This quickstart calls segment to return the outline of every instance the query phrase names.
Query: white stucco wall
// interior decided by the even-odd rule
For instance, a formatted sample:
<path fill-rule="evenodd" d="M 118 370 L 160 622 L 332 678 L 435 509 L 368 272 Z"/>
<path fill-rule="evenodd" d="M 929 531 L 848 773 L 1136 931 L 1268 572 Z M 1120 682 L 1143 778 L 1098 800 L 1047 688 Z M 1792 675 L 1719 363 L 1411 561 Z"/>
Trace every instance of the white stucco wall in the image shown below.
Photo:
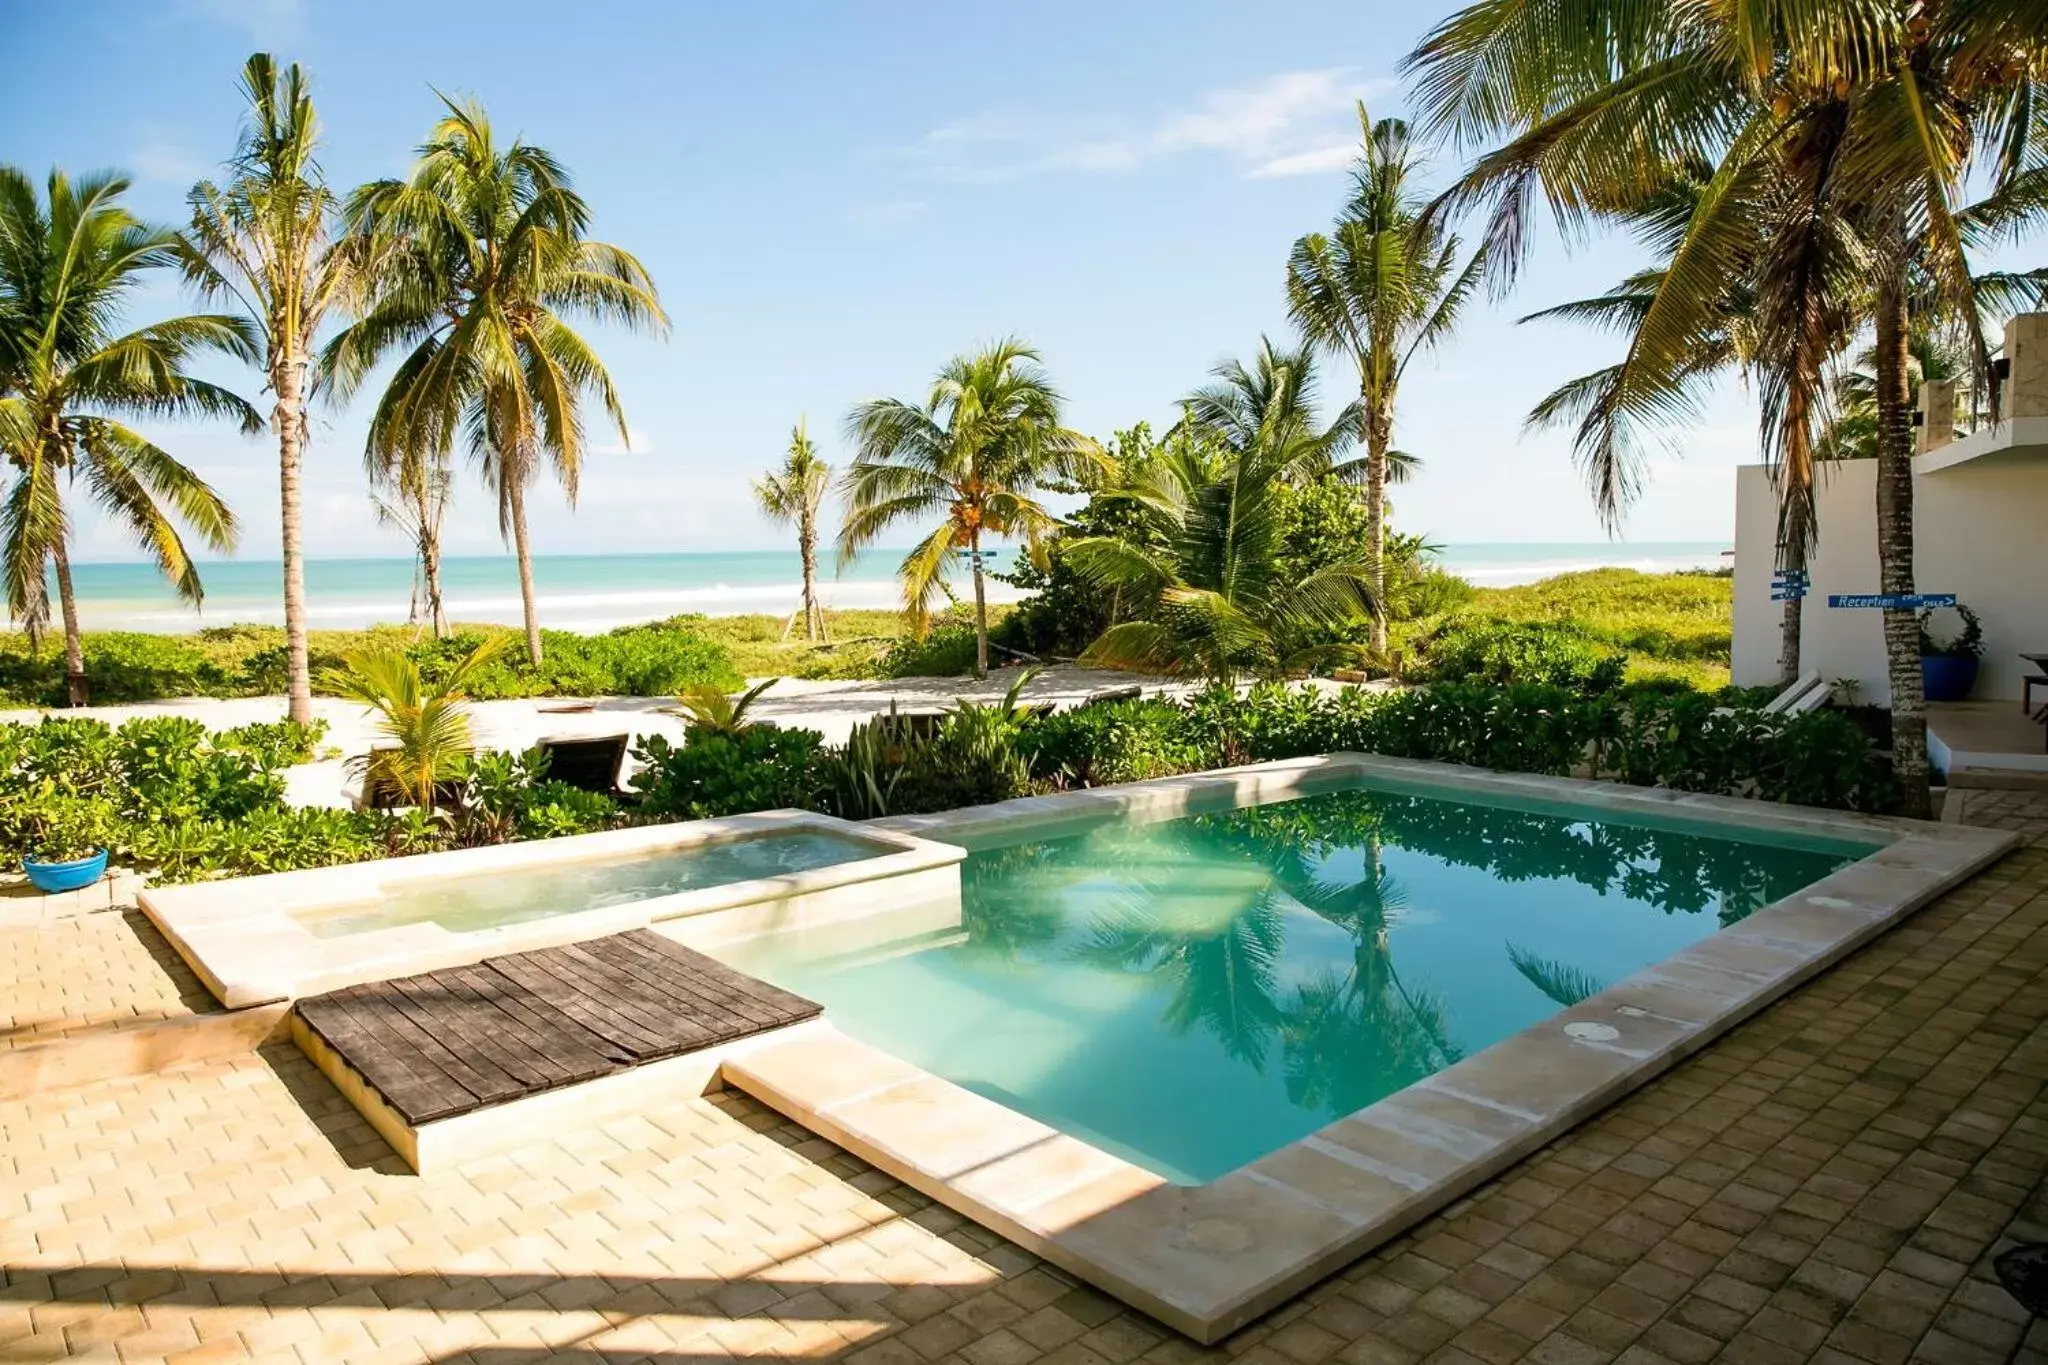
<path fill-rule="evenodd" d="M 2024 667 L 2016 651 L 2048 652 L 2048 461 L 1979 459 L 1915 479 L 1916 590 L 1955 593 L 1983 619 L 1986 653 L 1975 697 L 2018 699 Z M 1875 520 L 1875 461 L 1853 461 L 1827 467 L 1817 498 L 1818 544 L 1810 568 L 1812 585 L 1802 626 L 1802 664 L 1829 679 L 1854 678 L 1861 684 L 1860 701 L 1888 703 L 1880 611 L 1827 608 L 1828 594 L 1878 592 Z M 1751 465 L 1738 470 L 1733 672 L 1736 683 L 1755 686 L 1777 680 L 1781 612 L 1769 598 L 1776 532 L 1775 503 L 1764 468 Z"/>

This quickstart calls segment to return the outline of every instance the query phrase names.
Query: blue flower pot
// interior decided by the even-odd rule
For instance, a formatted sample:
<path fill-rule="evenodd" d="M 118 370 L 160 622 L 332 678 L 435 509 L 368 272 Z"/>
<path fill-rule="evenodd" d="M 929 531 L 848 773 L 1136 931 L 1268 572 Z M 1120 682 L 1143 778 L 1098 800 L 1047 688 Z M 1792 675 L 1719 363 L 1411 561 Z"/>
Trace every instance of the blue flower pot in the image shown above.
<path fill-rule="evenodd" d="M 1974 656 L 1922 656 L 1924 699 L 1931 702 L 1954 702 L 1966 699 L 1974 687 L 1979 671 L 1980 659 Z"/>
<path fill-rule="evenodd" d="M 40 891 L 51 894 L 75 890 L 95 884 L 105 875 L 108 861 L 108 851 L 103 849 L 89 857 L 72 861 L 49 863 L 24 858 L 23 868 L 32 884 Z"/>

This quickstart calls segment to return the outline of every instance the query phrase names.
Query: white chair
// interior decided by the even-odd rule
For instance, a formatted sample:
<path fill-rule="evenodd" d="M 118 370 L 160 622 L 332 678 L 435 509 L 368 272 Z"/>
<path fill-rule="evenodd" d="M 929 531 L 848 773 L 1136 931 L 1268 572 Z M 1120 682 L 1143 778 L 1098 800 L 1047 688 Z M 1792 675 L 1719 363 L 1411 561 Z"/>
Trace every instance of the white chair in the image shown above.
<path fill-rule="evenodd" d="M 1832 693 L 1831 687 L 1823 681 L 1817 671 L 1808 670 L 1761 708 L 1761 714 L 1774 716 L 1782 714 L 1800 714 L 1826 704 Z M 1732 707 L 1715 708 L 1715 715 L 1732 715 L 1737 709 Z"/>
<path fill-rule="evenodd" d="M 1812 688 L 1785 708 L 1781 714 L 1788 716 L 1803 715 L 1820 709 L 1831 703 L 1833 695 L 1833 689 L 1831 685 L 1824 684 Z"/>
<path fill-rule="evenodd" d="M 1808 670 L 1761 709 L 1766 715 L 1799 714 L 1825 703 L 1831 691 L 1816 671 Z M 1817 694 L 1820 700 L 1809 705 L 1807 700 Z"/>

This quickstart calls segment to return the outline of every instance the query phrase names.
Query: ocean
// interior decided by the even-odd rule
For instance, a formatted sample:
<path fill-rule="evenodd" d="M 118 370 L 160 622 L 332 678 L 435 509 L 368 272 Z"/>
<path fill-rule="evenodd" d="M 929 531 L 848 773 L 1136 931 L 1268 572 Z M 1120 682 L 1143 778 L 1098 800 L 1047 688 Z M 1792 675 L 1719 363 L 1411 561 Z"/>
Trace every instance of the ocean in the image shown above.
<path fill-rule="evenodd" d="M 799 559 L 793 551 L 538 556 L 534 563 L 542 621 L 550 627 L 588 632 L 685 613 L 716 615 L 791 612 L 799 592 Z M 280 566 L 276 561 L 223 560 L 201 564 L 207 599 L 199 613 L 178 601 L 151 566 L 143 563 L 80 563 L 73 570 L 84 627 L 172 633 L 235 623 L 281 624 Z M 1713 542 L 1445 545 L 1442 564 L 1483 586 L 1506 586 L 1591 567 L 1620 566 L 1655 572 L 1720 565 L 1726 544 Z M 306 569 L 310 624 L 314 629 L 346 629 L 406 621 L 414 567 L 409 559 L 309 559 Z M 518 623 L 521 613 L 515 564 L 510 556 L 449 557 L 442 568 L 446 610 L 457 621 Z M 892 574 L 900 552 L 865 555 L 837 577 L 828 555 L 821 566 L 821 591 L 828 605 L 843 608 L 891 608 L 901 601 Z M 1016 551 L 1005 549 L 994 556 L 997 571 L 1014 565 Z M 1015 600 L 1016 590 L 992 582 L 992 600 Z M 955 587 L 965 598 L 970 594 L 963 567 Z"/>

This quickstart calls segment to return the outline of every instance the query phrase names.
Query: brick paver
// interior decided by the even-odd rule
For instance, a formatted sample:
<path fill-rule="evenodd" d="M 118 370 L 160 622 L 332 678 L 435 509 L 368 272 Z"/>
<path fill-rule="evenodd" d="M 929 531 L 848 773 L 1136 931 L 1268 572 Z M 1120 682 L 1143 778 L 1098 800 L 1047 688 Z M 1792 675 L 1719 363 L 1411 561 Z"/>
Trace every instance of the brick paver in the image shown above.
<path fill-rule="evenodd" d="M 0 923 L 0 1050 L 61 1036 L 103 1030 L 134 1022 L 178 1017 L 218 1008 L 204 986 L 141 912 L 130 907 L 31 922 Z"/>
<path fill-rule="evenodd" d="M 2048 1237 L 2048 932 L 2048 797 L 2001 792 L 1967 817 L 2026 831 L 2030 846 L 1666 1076 L 1403 1238 L 1210 1352 L 1190 1345 L 735 1094 L 689 1103 L 422 1180 L 409 1174 L 328 1085 L 290 1048 L 0 1107 L 0 1359 L 703 1361 L 738 1356 L 851 1356 L 865 1365 L 1091 1365 L 1238 1358 L 1258 1365 L 1575 1362 L 1821 1361 L 1837 1365 L 2048 1358 L 2048 1338 L 1989 1279 L 1988 1255 L 2014 1237 Z"/>

